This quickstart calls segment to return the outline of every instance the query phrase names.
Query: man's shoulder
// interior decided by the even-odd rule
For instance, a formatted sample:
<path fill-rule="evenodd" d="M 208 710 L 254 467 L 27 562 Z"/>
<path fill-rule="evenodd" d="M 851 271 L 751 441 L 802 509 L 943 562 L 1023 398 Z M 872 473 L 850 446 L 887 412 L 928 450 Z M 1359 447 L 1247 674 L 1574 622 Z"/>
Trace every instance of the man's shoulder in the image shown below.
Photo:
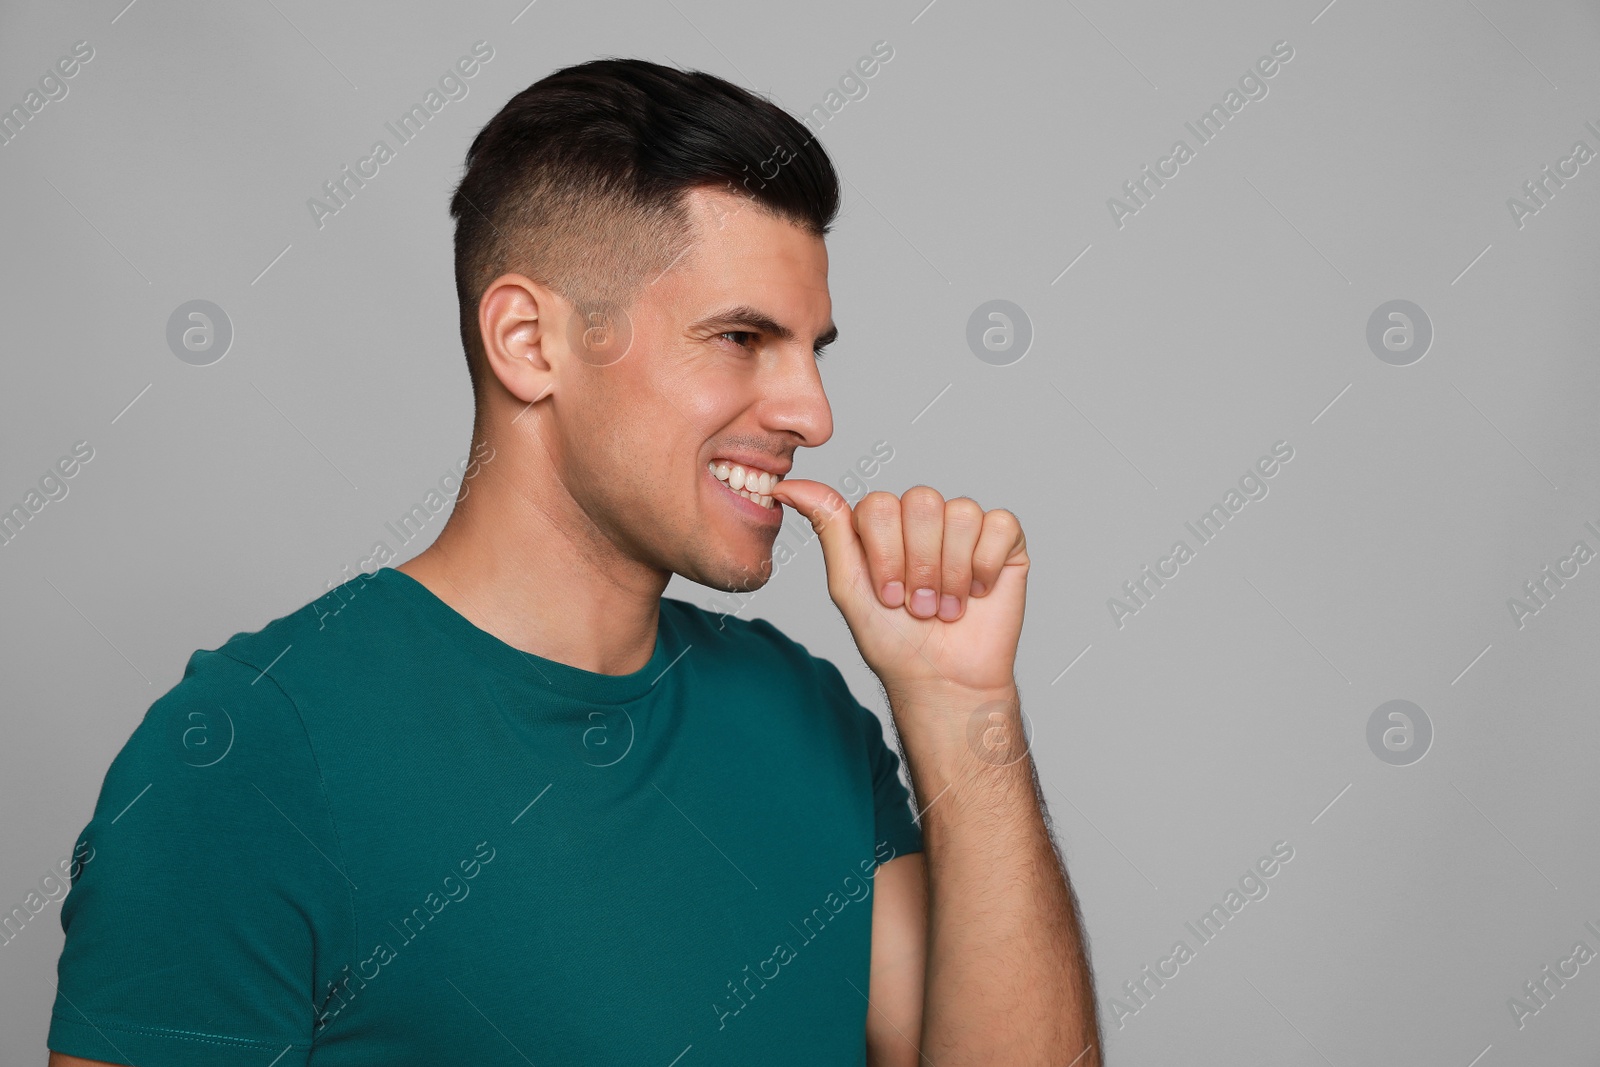
<path fill-rule="evenodd" d="M 173 764 L 205 769 L 215 779 L 247 768 L 256 770 L 278 764 L 304 770 L 310 749 L 307 709 L 320 706 L 319 695 L 333 677 L 364 666 L 382 670 L 369 653 L 379 637 L 374 628 L 392 609 L 363 575 L 252 630 L 238 631 L 216 647 L 196 649 L 188 657 L 180 679 L 152 701 L 115 760 L 112 771 L 142 774 Z M 363 691 L 359 681 L 340 687 L 345 691 Z M 339 611 L 328 595 L 346 607 Z"/>
<path fill-rule="evenodd" d="M 205 766 L 223 750 L 230 752 L 229 765 L 239 761 L 231 743 L 240 730 L 249 734 L 257 751 L 298 750 L 306 744 L 304 709 L 334 674 L 371 660 L 362 650 L 374 644 L 371 628 L 347 610 L 334 621 L 315 599 L 252 630 L 238 631 L 216 647 L 195 649 L 188 657 L 179 680 L 153 700 L 123 748 L 122 761 L 137 761 L 139 753 L 175 753 L 190 766 Z M 378 593 L 368 591 L 368 615 L 381 616 Z M 363 588 L 359 579 L 342 587 L 346 603 Z"/>
<path fill-rule="evenodd" d="M 343 657 L 351 653 L 353 645 L 372 642 L 372 623 L 385 617 L 379 606 L 385 581 L 379 574 L 361 573 L 254 629 L 236 632 L 216 648 L 204 652 L 219 655 L 266 673 L 290 660 L 297 651 L 302 662 L 311 655 Z"/>
<path fill-rule="evenodd" d="M 691 640 L 695 637 L 754 648 L 764 647 L 798 658 L 813 658 L 804 646 L 783 632 L 767 619 L 756 617 L 745 618 L 737 614 L 713 611 L 679 599 L 661 597 L 662 610 L 672 612 L 678 627 Z"/>
<path fill-rule="evenodd" d="M 807 683 L 830 691 L 837 685 L 849 690 L 838 667 L 830 660 L 813 653 L 804 645 L 764 617 L 747 617 L 705 609 L 685 601 L 662 597 L 663 610 L 674 610 L 684 632 L 690 635 L 697 634 L 709 644 L 728 643 L 745 654 L 774 655 L 785 661 L 795 675 Z"/>

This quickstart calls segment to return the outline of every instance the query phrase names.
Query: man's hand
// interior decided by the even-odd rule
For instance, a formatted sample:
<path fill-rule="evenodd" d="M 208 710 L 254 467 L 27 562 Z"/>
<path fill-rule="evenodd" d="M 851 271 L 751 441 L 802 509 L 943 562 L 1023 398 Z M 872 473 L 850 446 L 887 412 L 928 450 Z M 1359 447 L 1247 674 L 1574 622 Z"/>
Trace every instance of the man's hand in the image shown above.
<path fill-rule="evenodd" d="M 821 482 L 785 478 L 771 495 L 809 519 L 821 540 L 830 595 L 841 611 L 866 663 L 878 676 L 891 698 L 994 694 L 1012 688 L 1017 647 L 1023 618 L 1028 558 L 1020 522 L 1003 508 L 985 512 L 973 499 L 960 497 L 948 501 L 928 486 L 915 486 L 900 497 L 881 491 L 869 493 L 853 509 L 839 493 Z"/>

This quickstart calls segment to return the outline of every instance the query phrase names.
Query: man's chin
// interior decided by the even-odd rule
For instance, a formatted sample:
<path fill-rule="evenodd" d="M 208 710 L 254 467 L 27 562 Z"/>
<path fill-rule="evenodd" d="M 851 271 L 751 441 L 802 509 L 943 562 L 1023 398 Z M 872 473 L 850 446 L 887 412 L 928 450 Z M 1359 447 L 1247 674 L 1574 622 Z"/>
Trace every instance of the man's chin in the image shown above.
<path fill-rule="evenodd" d="M 743 561 L 725 558 L 702 568 L 702 576 L 694 579 L 697 583 L 722 592 L 746 594 L 762 589 L 770 580 L 773 572 L 771 551 L 767 550 L 760 555 Z"/>
<path fill-rule="evenodd" d="M 765 570 L 727 577 L 722 581 L 713 586 L 721 591 L 749 594 L 764 588 L 771 580 L 770 564 Z"/>

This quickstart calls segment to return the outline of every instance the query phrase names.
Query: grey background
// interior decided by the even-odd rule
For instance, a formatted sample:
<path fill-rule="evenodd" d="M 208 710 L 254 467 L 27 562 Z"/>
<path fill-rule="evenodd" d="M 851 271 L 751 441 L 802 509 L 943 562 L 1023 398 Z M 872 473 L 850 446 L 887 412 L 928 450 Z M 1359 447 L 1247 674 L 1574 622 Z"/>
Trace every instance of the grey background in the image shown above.
<path fill-rule="evenodd" d="M 8 510 L 79 439 L 95 456 L 0 555 L 4 743 L 0 745 L 0 911 L 21 902 L 87 822 L 106 766 L 151 702 L 179 679 L 187 655 L 301 607 L 345 574 L 469 450 L 470 396 L 457 337 L 446 204 L 469 140 L 510 95 L 555 68 L 598 55 L 635 55 L 715 72 L 803 113 L 881 39 L 895 55 L 821 130 L 846 183 L 844 216 L 829 242 L 839 343 L 822 365 L 837 430 L 795 473 L 836 483 L 881 439 L 895 450 L 873 488 L 927 485 L 1020 515 L 1035 559 L 1018 672 L 1038 763 L 1089 930 L 1112 1064 L 1502 1064 L 1590 1063 L 1600 1034 L 1600 963 L 1590 964 L 1519 1030 L 1506 1001 L 1600 923 L 1595 704 L 1600 562 L 1591 562 L 1520 629 L 1506 602 L 1600 523 L 1599 160 L 1589 164 L 1519 229 L 1505 202 L 1580 139 L 1600 151 L 1600 18 L 1593 4 L 1494 1 L 1179 4 L 910 2 L 768 6 L 685 0 L 625 4 L 227 5 L 115 1 L 0 8 L 0 106 L 11 108 L 80 39 L 95 56 L 0 154 L 4 344 L 0 505 Z M 61 934 L 56 904 L 0 950 L 0 1061 L 40 1064 Z M 840 665 L 863 703 L 887 711 L 826 592 L 815 543 L 740 611 L 764 617 Z M 305 204 L 480 39 L 494 59 L 320 231 Z M 1106 605 L 1280 439 L 1296 450 L 1268 487 L 1121 629 Z M 1156 960 L 1278 840 L 1296 850 L 1269 887 L 1120 1029 L 1107 999 Z M 1135 216 L 1114 225 L 1106 201 L 1170 145 L 1280 39 L 1295 58 Z M 1394 298 L 1422 306 L 1435 332 L 1425 359 L 1397 368 L 1366 347 L 1368 315 Z M 225 359 L 197 368 L 168 350 L 168 315 L 195 298 L 222 306 L 235 332 Z M 993 298 L 1022 306 L 1034 333 L 1025 358 L 995 367 L 967 348 L 968 316 Z M 1396 698 L 1423 708 L 1434 731 L 1425 759 L 1395 767 L 1367 747 L 1368 717 Z M 675 578 L 667 595 L 712 604 L 712 592 Z"/>

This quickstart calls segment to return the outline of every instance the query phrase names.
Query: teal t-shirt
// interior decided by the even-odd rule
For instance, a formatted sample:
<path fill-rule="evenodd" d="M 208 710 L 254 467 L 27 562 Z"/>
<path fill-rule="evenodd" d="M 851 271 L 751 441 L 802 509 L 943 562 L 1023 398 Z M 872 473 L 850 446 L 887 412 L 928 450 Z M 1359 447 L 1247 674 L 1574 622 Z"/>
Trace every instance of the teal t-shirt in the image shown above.
<path fill-rule="evenodd" d="M 83 839 L 93 849 L 61 907 L 65 937 L 48 1047 L 70 1055 L 121 1064 L 365 1067 L 460 1063 L 605 1064 L 864 1064 L 874 867 L 923 844 L 878 717 L 854 699 L 838 670 L 762 620 L 719 616 L 676 599 L 661 599 L 657 643 L 648 665 L 632 675 L 599 675 L 522 652 L 477 627 L 406 574 L 385 567 L 214 651 L 195 651 L 180 682 L 153 704 L 111 765 Z"/>

